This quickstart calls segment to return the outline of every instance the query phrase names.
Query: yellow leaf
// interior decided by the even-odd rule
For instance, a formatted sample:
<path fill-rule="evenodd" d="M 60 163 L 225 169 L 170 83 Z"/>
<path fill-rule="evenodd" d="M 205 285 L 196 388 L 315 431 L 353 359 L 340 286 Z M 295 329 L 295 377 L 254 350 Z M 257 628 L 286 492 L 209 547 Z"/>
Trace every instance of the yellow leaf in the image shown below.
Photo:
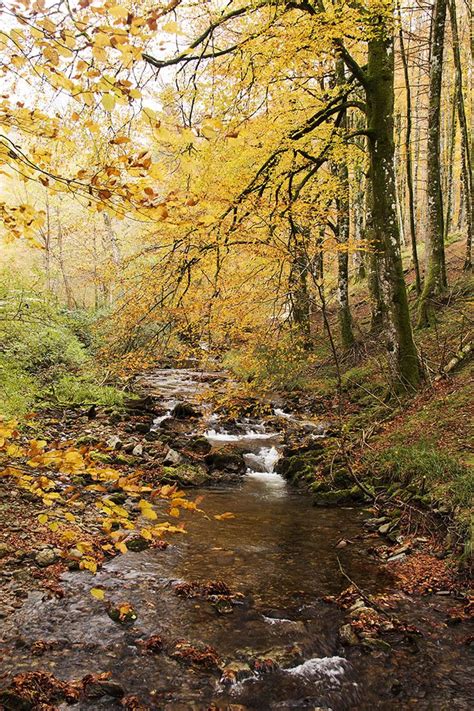
<path fill-rule="evenodd" d="M 115 543 L 115 545 L 116 549 L 120 551 L 122 554 L 127 553 L 128 549 L 124 541 Z"/>
<path fill-rule="evenodd" d="M 215 519 L 220 521 L 223 520 L 231 519 L 235 518 L 235 514 L 234 514 L 230 512 L 225 512 L 225 513 L 218 515 L 214 515 L 214 517 Z"/>
<path fill-rule="evenodd" d="M 179 517 L 180 514 L 179 509 L 174 507 L 170 509 L 169 514 L 174 517 Z"/>
<path fill-rule="evenodd" d="M 91 596 L 92 596 L 98 600 L 104 600 L 105 598 L 105 591 L 99 588 L 92 588 L 90 591 Z"/>
<path fill-rule="evenodd" d="M 58 530 L 59 526 L 58 522 L 52 522 L 48 525 L 49 529 L 53 532 L 55 532 Z"/>
<path fill-rule="evenodd" d="M 115 97 L 112 93 L 107 93 L 102 96 L 101 102 L 104 108 L 108 111 L 112 111 L 115 105 L 116 101 Z"/>
<path fill-rule="evenodd" d="M 155 520 L 157 519 L 157 515 L 155 511 L 150 507 L 144 507 L 141 512 L 144 517 L 150 520 Z"/>
<path fill-rule="evenodd" d="M 75 516 L 72 513 L 68 512 L 64 516 L 66 520 L 70 522 L 75 522 L 76 520 Z"/>
<path fill-rule="evenodd" d="M 97 565 L 95 561 L 91 558 L 85 558 L 80 561 L 80 567 L 84 569 L 86 569 L 94 573 L 97 571 Z"/>
<path fill-rule="evenodd" d="M 165 23 L 162 28 L 165 32 L 171 33 L 175 33 L 175 34 L 179 32 L 179 28 L 178 23 L 174 21 L 170 21 L 170 22 Z"/>
<path fill-rule="evenodd" d="M 38 516 L 38 520 L 41 524 L 45 524 L 48 520 L 48 518 L 49 518 L 47 514 L 41 514 L 39 515 Z"/>
<path fill-rule="evenodd" d="M 108 11 L 113 17 L 118 18 L 126 18 L 128 15 L 128 11 L 125 7 L 118 5 L 112 7 L 108 9 Z"/>

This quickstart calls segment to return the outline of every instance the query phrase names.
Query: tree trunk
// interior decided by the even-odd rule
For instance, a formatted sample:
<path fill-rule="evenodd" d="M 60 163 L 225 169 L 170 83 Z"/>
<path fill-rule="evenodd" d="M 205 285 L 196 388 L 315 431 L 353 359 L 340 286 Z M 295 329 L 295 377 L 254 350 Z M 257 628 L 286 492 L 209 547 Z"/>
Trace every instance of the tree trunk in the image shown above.
<path fill-rule="evenodd" d="M 432 39 L 430 63 L 429 98 L 428 116 L 427 173 L 428 221 L 427 244 L 427 265 L 424 284 L 419 306 L 419 326 L 429 325 L 432 319 L 432 300 L 442 295 L 447 287 L 444 242 L 444 221 L 441 178 L 440 151 L 440 119 L 443 61 L 447 0 L 435 0 L 433 12 L 432 27 Z"/>
<path fill-rule="evenodd" d="M 406 100 L 406 110 L 407 114 L 406 123 L 405 150 L 405 162 L 406 178 L 407 184 L 409 228 L 413 267 L 415 272 L 415 281 L 416 291 L 418 295 L 421 293 L 421 281 L 418 256 L 417 251 L 417 245 L 415 221 L 415 209 L 411 146 L 412 115 L 411 96 L 411 92 L 408 68 L 408 63 L 405 48 L 403 33 L 403 29 L 400 22 L 399 36 L 400 44 L 400 51 L 402 60 L 405 84 Z"/>
<path fill-rule="evenodd" d="M 371 220 L 379 283 L 386 311 L 387 333 L 387 351 L 393 379 L 393 386 L 396 391 L 414 390 L 421 381 L 422 374 L 413 337 L 400 249 L 400 240 L 396 206 L 393 124 L 394 96 L 394 70 L 393 39 L 390 35 L 385 20 L 381 17 L 381 29 L 368 43 L 368 72 L 366 84 L 367 111 L 372 199 Z"/>
<path fill-rule="evenodd" d="M 57 224 L 57 231 L 58 253 L 58 259 L 63 280 L 66 298 L 67 309 L 71 309 L 77 307 L 77 305 L 69 280 L 65 264 L 64 255 L 64 250 L 62 226 L 60 216 L 59 208 L 58 207 L 56 212 Z"/>
<path fill-rule="evenodd" d="M 446 206 L 444 224 L 445 233 L 444 238 L 446 244 L 448 237 L 452 220 L 453 204 L 454 170 L 454 162 L 456 139 L 456 112 L 457 92 L 456 81 L 455 83 L 454 94 L 452 98 L 452 103 L 450 115 L 450 123 L 448 129 L 447 166 L 446 189 Z"/>
<path fill-rule="evenodd" d="M 338 194 L 336 199 L 337 219 L 337 239 L 341 246 L 338 252 L 338 300 L 339 304 L 338 317 L 340 330 L 341 342 L 344 349 L 350 348 L 354 343 L 354 337 L 352 327 L 352 318 L 349 303 L 349 263 L 348 246 L 350 225 L 349 206 L 349 179 L 347 162 L 345 157 L 335 165 L 335 172 L 339 179 Z M 343 61 L 339 59 L 336 63 L 337 84 L 341 85 L 345 84 L 344 65 Z M 347 129 L 347 113 L 345 110 L 339 126 L 344 133 Z"/>
<path fill-rule="evenodd" d="M 453 54 L 455 70 L 456 100 L 461 136 L 462 178 L 464 185 L 464 199 L 467 229 L 466 252 L 464 267 L 466 269 L 472 269 L 472 241 L 474 202 L 474 183 L 472 169 L 472 164 L 471 147 L 469 137 L 469 132 L 464 102 L 462 68 L 459 42 L 459 38 L 455 0 L 449 0 L 449 6 L 451 25 L 453 48 Z"/>
<path fill-rule="evenodd" d="M 311 311 L 310 296 L 307 283 L 308 273 L 308 260 L 307 253 L 304 246 L 301 242 L 304 237 L 303 229 L 296 225 L 291 220 L 290 225 L 291 233 L 290 237 L 291 241 L 291 263 L 289 279 L 289 295 L 291 307 L 291 317 L 293 322 L 297 327 L 306 345 L 310 345 L 311 337 L 310 333 L 311 327 Z"/>
<path fill-rule="evenodd" d="M 371 310 L 371 332 L 376 333 L 381 330 L 384 320 L 384 314 L 385 310 L 381 292 L 377 265 L 379 257 L 376 250 L 379 248 L 375 242 L 375 233 L 373 223 L 373 211 L 374 213 L 373 201 L 372 180 L 369 173 L 367 182 L 366 199 L 366 217 L 365 236 L 368 248 L 367 263 L 367 268 L 368 288 L 370 296 Z"/>

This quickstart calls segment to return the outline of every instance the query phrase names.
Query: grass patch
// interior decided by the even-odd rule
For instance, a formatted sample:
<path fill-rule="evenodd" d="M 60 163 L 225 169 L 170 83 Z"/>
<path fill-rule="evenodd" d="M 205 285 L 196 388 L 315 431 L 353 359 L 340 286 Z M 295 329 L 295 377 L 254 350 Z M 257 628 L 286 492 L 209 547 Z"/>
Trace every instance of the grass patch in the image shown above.
<path fill-rule="evenodd" d="M 415 445 L 390 447 L 376 454 L 369 455 L 365 460 L 366 467 L 376 476 L 390 483 L 398 483 L 410 494 L 417 494 L 426 490 L 429 496 L 436 501 L 448 500 L 453 509 L 457 507 L 468 508 L 472 505 L 474 494 L 474 477 L 470 468 L 467 464 L 449 454 L 427 444 L 420 444 Z"/>

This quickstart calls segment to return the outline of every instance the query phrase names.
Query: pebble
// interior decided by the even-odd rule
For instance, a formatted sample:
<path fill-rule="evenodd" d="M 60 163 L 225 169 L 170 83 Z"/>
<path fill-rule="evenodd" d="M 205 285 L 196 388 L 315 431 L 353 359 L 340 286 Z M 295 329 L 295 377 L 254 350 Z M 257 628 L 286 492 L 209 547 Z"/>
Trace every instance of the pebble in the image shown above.
<path fill-rule="evenodd" d="M 13 547 L 6 543 L 1 542 L 3 543 L 0 543 L 0 559 L 5 557 L 13 553 L 14 553 L 14 551 Z"/>
<path fill-rule="evenodd" d="M 47 567 L 53 564 L 57 561 L 57 555 L 53 549 L 44 548 L 37 553 L 35 557 L 35 561 L 39 567 Z"/>

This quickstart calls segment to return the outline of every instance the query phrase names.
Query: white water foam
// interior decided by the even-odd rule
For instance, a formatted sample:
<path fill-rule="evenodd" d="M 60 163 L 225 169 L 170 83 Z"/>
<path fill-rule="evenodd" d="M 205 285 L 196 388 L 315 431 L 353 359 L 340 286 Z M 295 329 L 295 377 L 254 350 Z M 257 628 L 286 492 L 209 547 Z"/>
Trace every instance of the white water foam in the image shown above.
<path fill-rule="evenodd" d="M 290 620 L 285 618 L 276 618 L 268 617 L 264 615 L 262 615 L 263 620 L 268 624 L 272 625 L 279 624 L 295 624 L 295 621 Z"/>
<path fill-rule="evenodd" d="M 275 416 L 280 417 L 287 419 L 294 419 L 293 415 L 289 413 L 286 413 L 283 409 L 279 408 L 274 408 L 273 412 Z"/>
<path fill-rule="evenodd" d="M 269 433 L 263 433 L 252 430 L 249 430 L 240 435 L 230 434 L 228 431 L 218 432 L 214 429 L 210 429 L 205 432 L 204 435 L 208 440 L 224 442 L 233 442 L 242 441 L 248 439 L 271 439 L 279 435 L 275 432 Z"/>
<path fill-rule="evenodd" d="M 285 670 L 287 674 L 300 676 L 309 680 L 322 675 L 328 677 L 335 683 L 340 684 L 342 678 L 347 670 L 349 663 L 346 659 L 339 656 L 332 657 L 312 658 L 297 666 Z"/>
<path fill-rule="evenodd" d="M 261 448 L 257 453 L 247 453 L 243 455 L 244 459 L 249 471 L 254 472 L 262 472 L 273 473 L 276 464 L 280 457 L 278 450 L 274 446 L 269 448 L 267 447 Z"/>

